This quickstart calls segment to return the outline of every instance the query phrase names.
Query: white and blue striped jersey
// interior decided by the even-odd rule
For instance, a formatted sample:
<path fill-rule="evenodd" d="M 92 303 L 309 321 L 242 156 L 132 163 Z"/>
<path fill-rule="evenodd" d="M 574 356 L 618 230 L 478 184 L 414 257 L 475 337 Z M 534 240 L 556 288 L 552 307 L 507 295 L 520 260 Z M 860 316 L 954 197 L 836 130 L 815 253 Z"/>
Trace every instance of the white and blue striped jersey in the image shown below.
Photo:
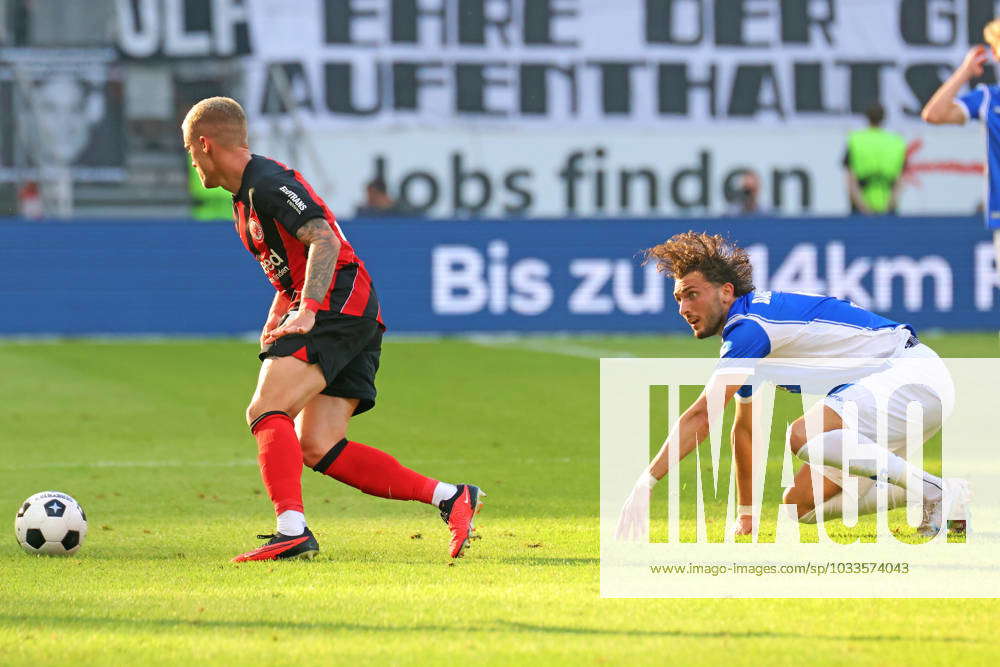
<path fill-rule="evenodd" d="M 772 358 L 887 358 L 895 355 L 915 332 L 910 325 L 898 323 L 859 307 L 848 301 L 827 296 L 790 292 L 763 291 L 749 293 L 736 299 L 730 309 L 723 328 L 720 368 L 732 371 L 752 373 L 755 359 Z M 750 396 L 752 389 L 748 384 L 737 392 L 742 399 Z M 798 391 L 794 385 L 780 385 L 793 391 Z"/>
<path fill-rule="evenodd" d="M 959 107 L 966 112 L 968 119 L 982 121 L 986 136 L 986 157 L 985 196 L 984 209 L 987 228 L 1000 230 L 1000 86 L 981 84 L 970 92 L 958 98 Z"/>

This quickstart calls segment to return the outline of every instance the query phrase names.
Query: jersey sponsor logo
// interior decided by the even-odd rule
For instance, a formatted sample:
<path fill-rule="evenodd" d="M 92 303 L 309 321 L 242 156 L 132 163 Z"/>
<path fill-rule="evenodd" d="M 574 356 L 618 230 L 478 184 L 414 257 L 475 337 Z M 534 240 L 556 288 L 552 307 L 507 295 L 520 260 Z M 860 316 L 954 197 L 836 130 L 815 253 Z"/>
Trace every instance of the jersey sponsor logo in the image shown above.
<path fill-rule="evenodd" d="M 252 237 L 258 242 L 262 241 L 264 237 L 264 233 L 260 222 L 254 218 L 250 218 L 247 223 L 247 227 Z"/>
<path fill-rule="evenodd" d="M 288 273 L 289 269 L 288 265 L 282 266 L 286 261 L 273 249 L 271 249 L 270 256 L 259 259 L 260 264 L 264 271 L 272 280 L 276 280 Z"/>
<path fill-rule="evenodd" d="M 304 211 L 307 205 L 296 193 L 292 191 L 286 186 L 281 186 L 278 190 L 287 195 L 288 199 L 287 201 L 290 207 L 300 213 Z"/>

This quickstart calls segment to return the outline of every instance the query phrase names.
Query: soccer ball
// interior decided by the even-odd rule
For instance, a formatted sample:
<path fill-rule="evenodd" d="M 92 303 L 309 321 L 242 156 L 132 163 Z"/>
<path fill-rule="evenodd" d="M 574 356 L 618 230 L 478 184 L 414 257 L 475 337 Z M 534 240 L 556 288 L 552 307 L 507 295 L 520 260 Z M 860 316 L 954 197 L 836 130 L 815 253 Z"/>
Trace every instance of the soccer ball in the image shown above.
<path fill-rule="evenodd" d="M 47 491 L 33 495 L 26 500 L 18 511 L 15 520 L 15 530 L 17 541 L 25 551 L 32 554 L 71 555 L 77 552 L 82 545 L 87 531 L 87 521 L 84 511 L 77 501 L 67 494 L 53 491 Z"/>

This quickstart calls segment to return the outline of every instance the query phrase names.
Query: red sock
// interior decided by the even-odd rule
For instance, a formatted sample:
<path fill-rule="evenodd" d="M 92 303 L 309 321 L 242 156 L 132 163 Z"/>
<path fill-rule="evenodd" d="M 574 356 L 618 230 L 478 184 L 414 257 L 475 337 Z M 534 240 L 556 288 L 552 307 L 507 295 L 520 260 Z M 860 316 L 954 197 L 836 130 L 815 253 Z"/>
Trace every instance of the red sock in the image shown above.
<path fill-rule="evenodd" d="M 386 498 L 402 500 L 416 500 L 430 504 L 438 481 L 422 475 L 401 465 L 394 457 L 387 453 L 369 446 L 344 439 L 335 445 L 313 469 L 371 495 Z"/>
<path fill-rule="evenodd" d="M 259 453 L 258 460 L 264 484 L 275 507 L 276 515 L 287 510 L 303 511 L 302 492 L 301 488 L 302 456 L 293 421 L 285 412 L 266 412 L 252 423 L 251 430 L 257 441 Z"/>

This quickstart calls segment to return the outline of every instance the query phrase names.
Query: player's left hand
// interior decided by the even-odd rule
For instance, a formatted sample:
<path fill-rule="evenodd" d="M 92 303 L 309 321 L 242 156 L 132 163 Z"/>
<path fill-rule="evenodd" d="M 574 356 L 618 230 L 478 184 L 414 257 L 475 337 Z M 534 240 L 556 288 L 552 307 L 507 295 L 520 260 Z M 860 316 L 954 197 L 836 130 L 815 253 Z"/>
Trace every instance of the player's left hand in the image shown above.
<path fill-rule="evenodd" d="M 616 532 L 616 539 L 620 541 L 639 541 L 646 537 L 648 533 L 650 498 L 652 486 L 648 474 L 644 472 L 633 488 L 621 511 Z"/>
<path fill-rule="evenodd" d="M 733 534 L 737 536 L 750 535 L 752 534 L 753 526 L 752 515 L 740 515 L 734 527 Z"/>
<path fill-rule="evenodd" d="M 285 322 L 278 327 L 266 333 L 263 338 L 263 344 L 270 344 L 281 337 L 292 334 L 305 334 L 312 330 L 315 323 L 316 314 L 312 311 L 307 309 L 301 309 L 293 313 L 290 313 Z"/>

